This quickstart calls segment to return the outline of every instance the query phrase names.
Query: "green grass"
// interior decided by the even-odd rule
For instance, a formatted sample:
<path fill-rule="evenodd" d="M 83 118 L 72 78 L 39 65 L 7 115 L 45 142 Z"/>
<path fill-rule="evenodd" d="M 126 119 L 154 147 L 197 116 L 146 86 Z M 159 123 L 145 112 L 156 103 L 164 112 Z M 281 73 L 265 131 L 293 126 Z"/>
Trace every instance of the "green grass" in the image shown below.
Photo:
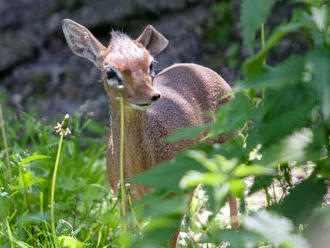
<path fill-rule="evenodd" d="M 3 106 L 5 129 L 5 134 L 8 141 L 8 150 L 4 149 L 4 141 L 2 137 L 0 144 L 0 247 L 55 247 L 54 239 L 51 233 L 51 220 L 50 216 L 51 200 L 51 185 L 57 150 L 60 139 L 53 128 L 57 120 L 43 121 L 30 114 L 22 112 L 18 113 Z M 56 182 L 54 209 L 56 232 L 61 247 L 110 247 L 119 243 L 119 231 L 120 215 L 117 198 L 113 196 L 107 181 L 105 157 L 106 151 L 106 137 L 107 129 L 84 117 L 89 116 L 79 111 L 72 116 L 69 124 L 72 134 L 64 138 Z M 7 166 L 6 151 L 9 153 L 10 167 Z M 12 173 L 12 183 L 10 183 L 10 173 Z"/>

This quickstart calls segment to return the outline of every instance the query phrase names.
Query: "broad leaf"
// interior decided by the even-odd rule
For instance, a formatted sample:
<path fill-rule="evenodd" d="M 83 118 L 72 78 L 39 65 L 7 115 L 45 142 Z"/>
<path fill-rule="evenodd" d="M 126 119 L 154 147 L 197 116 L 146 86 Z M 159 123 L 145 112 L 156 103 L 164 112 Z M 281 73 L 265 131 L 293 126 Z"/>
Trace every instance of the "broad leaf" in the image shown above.
<path fill-rule="evenodd" d="M 18 220 L 20 224 L 39 224 L 43 222 L 46 222 L 50 220 L 50 216 L 49 213 L 43 213 L 39 212 L 39 213 L 30 214 L 26 214 L 22 216 L 20 216 Z"/>
<path fill-rule="evenodd" d="M 242 93 L 238 93 L 232 101 L 221 107 L 216 115 L 217 119 L 211 126 L 211 134 L 216 135 L 222 133 L 228 133 L 233 130 L 242 128 L 245 122 L 250 119 L 253 118 L 256 113 L 256 108 L 248 98 Z"/>
<path fill-rule="evenodd" d="M 287 85 L 294 84 L 300 81 L 303 75 L 304 69 L 304 63 L 305 59 L 301 56 L 294 55 L 276 67 L 274 68 L 270 68 L 264 72 L 252 74 L 246 79 L 240 83 L 237 87 L 239 88 L 248 89 L 259 88 L 264 87 L 279 88 Z"/>
<path fill-rule="evenodd" d="M 270 176 L 266 175 L 264 176 L 259 176 L 255 177 L 254 182 L 249 192 L 249 194 L 252 194 L 262 189 L 266 188 L 270 186 L 274 177 L 275 176 Z"/>
<path fill-rule="evenodd" d="M 207 172 L 208 173 L 202 173 L 198 171 L 188 171 L 182 178 L 180 181 L 180 187 L 184 189 L 186 188 L 193 187 L 198 186 L 196 185 L 203 184 L 212 186 L 214 185 L 223 183 L 225 180 L 225 176 L 220 174 Z"/>
<path fill-rule="evenodd" d="M 59 237 L 58 238 L 58 239 L 60 243 L 61 246 L 67 248 L 83 248 L 84 246 L 84 244 L 73 237 L 67 236 L 61 236 Z"/>
<path fill-rule="evenodd" d="M 266 148 L 278 142 L 283 138 L 299 130 L 310 122 L 310 113 L 312 109 L 316 104 L 313 92 L 310 88 L 300 85 L 286 86 L 285 90 L 281 88 L 276 90 L 272 89 L 267 91 L 263 106 L 261 108 L 263 115 L 259 116 L 250 132 L 248 139 L 248 146 L 250 150 L 257 145 L 262 143 L 262 147 L 261 151 L 265 153 Z"/>
<path fill-rule="evenodd" d="M 315 87 L 318 93 L 318 96 L 321 102 L 321 107 L 325 120 L 329 120 L 330 118 L 330 67 L 329 69 L 330 61 L 330 51 L 325 49 L 323 50 L 313 50 L 308 53 L 307 58 L 307 63 L 310 63 L 310 67 L 312 76 L 311 84 Z"/>
<path fill-rule="evenodd" d="M 192 126 L 180 129 L 176 132 L 172 134 L 164 139 L 165 142 L 175 142 L 184 139 L 194 139 L 198 137 L 201 133 L 205 131 L 209 128 L 210 124 L 203 124 L 205 125 L 196 126 Z"/>
<path fill-rule="evenodd" d="M 270 209 L 275 211 L 289 218 L 296 224 L 304 223 L 309 216 L 309 215 L 315 208 L 320 207 L 323 201 L 323 197 L 327 191 L 327 188 L 323 180 L 312 175 L 301 183 L 296 186 L 291 190 L 289 195 L 281 202 L 270 207 Z"/>
<path fill-rule="evenodd" d="M 289 247 L 302 248 L 306 248 L 310 247 L 307 241 L 300 235 L 292 233 L 294 229 L 293 224 L 289 220 L 284 217 L 278 216 L 264 210 L 259 212 L 252 216 L 245 217 L 243 224 L 246 229 L 253 232 L 257 233 L 263 236 L 273 244 L 276 246 L 286 243 L 290 245 Z"/>
<path fill-rule="evenodd" d="M 270 49 L 277 44 L 280 39 L 289 33 L 299 30 L 302 26 L 301 24 L 297 23 L 290 23 L 278 27 L 267 41 L 265 44 L 265 47 L 254 56 L 249 58 L 244 62 L 243 66 L 244 70 L 248 75 L 255 72 L 260 72 L 263 67 L 263 62 L 267 55 Z"/>
<path fill-rule="evenodd" d="M 160 165 L 151 169 L 136 175 L 134 177 L 127 180 L 128 182 L 139 183 L 145 185 L 151 186 L 155 186 L 161 188 L 165 188 L 174 191 L 181 191 L 180 186 L 179 188 L 179 183 L 181 179 L 189 170 L 194 170 L 203 172 L 207 170 L 196 161 L 190 158 L 186 157 L 184 153 L 182 153 L 177 155 L 173 161 L 161 163 Z"/>
<path fill-rule="evenodd" d="M 283 163 L 292 161 L 301 162 L 306 161 L 307 157 L 306 150 L 309 144 L 312 143 L 313 138 L 313 134 L 311 130 L 307 128 L 303 128 L 303 129 L 296 132 L 289 136 L 284 138 L 277 143 L 276 142 L 268 148 L 263 157 L 263 161 L 262 163 L 266 165 L 271 167 L 275 167 L 279 163 Z"/>
<path fill-rule="evenodd" d="M 257 245 L 263 238 L 262 236 L 250 231 L 242 229 L 243 230 L 211 230 L 208 234 L 204 234 L 200 239 L 199 242 L 203 243 L 206 242 L 214 242 L 219 243 L 224 242 L 228 242 L 230 243 L 230 247 L 239 248 L 252 248 L 257 246 Z"/>
<path fill-rule="evenodd" d="M 252 175 L 258 176 L 263 175 L 271 175 L 275 173 L 275 171 L 269 168 L 263 166 L 257 165 L 251 165 L 239 164 L 241 165 L 237 166 L 234 172 L 235 176 L 238 177 L 244 177 Z"/>
<path fill-rule="evenodd" d="M 23 166 L 28 163 L 33 161 L 38 160 L 49 159 L 50 157 L 48 156 L 36 154 L 33 155 L 24 159 L 20 162 L 19 166 Z"/>
<path fill-rule="evenodd" d="M 263 0 L 261 3 L 260 0 L 243 0 L 241 6 L 241 25 L 243 33 L 244 43 L 245 47 L 252 53 L 253 47 L 253 43 L 257 31 L 260 27 L 262 23 L 265 23 L 266 19 L 270 12 L 273 6 L 277 0 Z"/>
<path fill-rule="evenodd" d="M 24 184 L 22 178 L 23 177 L 18 177 L 19 185 L 15 188 L 22 189 L 25 187 L 27 188 L 38 183 L 42 183 L 46 180 L 45 179 L 38 177 L 34 177 L 31 172 L 32 171 L 27 170 L 23 175 L 24 179 Z"/>

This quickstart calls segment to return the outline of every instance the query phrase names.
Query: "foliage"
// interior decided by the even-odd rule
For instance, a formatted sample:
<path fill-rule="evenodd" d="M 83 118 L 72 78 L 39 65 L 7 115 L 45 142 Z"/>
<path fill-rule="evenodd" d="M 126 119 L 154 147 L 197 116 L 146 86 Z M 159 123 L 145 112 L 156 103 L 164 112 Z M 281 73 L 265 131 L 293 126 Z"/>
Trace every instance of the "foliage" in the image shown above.
<path fill-rule="evenodd" d="M 167 138 L 165 142 L 171 142 L 184 138 L 194 138 L 207 133 L 205 140 L 215 138 L 224 133 L 230 138 L 223 144 L 201 143 L 179 154 L 171 161 L 131 178 L 126 182 L 145 184 L 154 190 L 133 204 L 128 197 L 130 211 L 124 218 L 120 218 L 120 209 L 117 197 L 112 194 L 106 181 L 105 162 L 105 140 L 94 136 L 105 135 L 105 130 L 84 116 L 82 111 L 75 113 L 69 125 L 73 134 L 65 139 L 56 183 L 55 210 L 56 234 L 61 247 L 165 247 L 183 219 L 181 245 L 188 247 L 199 247 L 203 244 L 208 247 L 305 247 L 321 247 L 322 239 L 328 235 L 330 210 L 323 202 L 330 176 L 330 82 L 329 77 L 330 51 L 330 33 L 329 6 L 322 0 L 298 0 L 287 3 L 293 10 L 291 20 L 274 28 L 267 27 L 269 35 L 268 40 L 261 34 L 262 45 L 260 50 L 247 59 L 242 67 L 245 77 L 236 82 L 234 87 L 235 99 L 220 108 L 212 123 L 182 130 Z M 50 204 L 51 181 L 56 155 L 56 150 L 59 140 L 51 126 L 27 113 L 15 113 L 7 107 L 4 113 L 13 181 L 12 185 L 9 180 L 5 149 L 0 150 L 0 247 L 55 247 L 51 231 Z M 276 1 L 268 0 L 261 5 L 254 0 L 242 0 L 241 11 L 241 23 L 245 45 L 253 53 L 256 46 L 255 38 L 259 28 L 263 27 Z M 279 45 L 282 38 L 293 33 L 306 37 L 309 43 L 309 50 L 303 54 L 293 54 L 273 67 L 266 64 L 269 52 Z M 240 199 L 240 228 L 236 230 L 229 229 L 230 223 L 225 217 L 226 202 L 233 195 Z M 248 205 L 250 199 L 263 191 L 266 205 L 261 211 Z M 213 6 L 213 11 L 229 14 L 231 5 L 218 3 Z M 298 171 L 308 171 L 297 182 L 293 174 Z M 130 189 L 128 185 L 125 191 L 129 193 Z M 219 24 L 223 21 L 219 16 Z M 3 148 L 3 139 L 0 144 Z"/>
<path fill-rule="evenodd" d="M 237 134 L 224 144 L 218 145 L 199 145 L 178 155 L 174 160 L 137 176 L 131 181 L 152 186 L 162 193 L 146 197 L 146 205 L 151 206 L 150 202 L 160 201 L 166 196 L 183 197 L 188 189 L 193 190 L 198 184 L 203 184 L 207 197 L 206 207 L 212 212 L 205 224 L 195 231 L 203 235 L 192 243 L 220 243 L 226 240 L 233 247 L 253 247 L 266 244 L 284 247 L 309 247 L 312 240 L 308 235 L 312 230 L 302 227 L 312 220 L 311 215 L 322 207 L 323 198 L 326 193 L 326 181 L 330 178 L 329 141 L 330 137 L 329 110 L 330 79 L 329 81 L 330 48 L 329 37 L 330 33 L 329 6 L 323 1 L 300 1 L 304 3 L 294 8 L 292 19 L 288 22 L 274 28 L 260 50 L 246 60 L 243 66 L 246 77 L 235 84 L 235 99 L 221 108 L 215 116 L 216 120 L 210 124 L 181 130 L 167 139 L 168 143 L 183 138 L 193 138 L 208 130 L 208 138 L 224 133 L 230 136 Z M 241 23 L 243 30 L 244 44 L 253 52 L 255 34 L 263 25 L 275 1 L 265 1 L 261 4 L 247 0 L 243 0 L 241 7 Z M 298 55 L 293 54 L 287 59 L 274 67 L 266 65 L 265 61 L 270 50 L 279 44 L 280 40 L 292 32 L 305 36 L 310 42 L 310 49 L 307 53 Z M 217 213 L 232 194 L 241 199 L 241 228 L 237 231 L 220 228 L 216 223 Z M 267 208 L 259 213 L 245 208 L 245 200 L 259 190 L 266 191 Z M 292 185 L 292 171 L 301 169 L 307 164 L 312 172 L 310 176 L 306 175 L 297 185 Z M 272 197 L 268 191 L 274 188 L 277 183 L 282 187 L 283 192 L 279 200 L 275 193 Z M 254 175 L 254 183 L 250 188 L 247 184 L 250 175 Z M 157 216 L 153 216 L 151 223 L 157 222 Z"/>
<path fill-rule="evenodd" d="M 8 176 L 4 148 L 0 152 L 0 247 L 54 247 L 54 242 L 51 235 L 50 205 L 50 197 L 51 181 L 59 138 L 55 136 L 55 130 L 30 114 L 22 112 L 16 113 L 9 108 L 5 108 L 4 116 L 10 156 L 11 167 L 13 171 L 14 185 L 8 184 Z M 101 134 L 95 132 L 101 130 L 105 138 L 106 130 L 90 120 L 85 118 L 83 112 L 78 112 L 73 115 L 70 125 L 73 135 L 65 139 L 57 179 L 55 201 L 56 234 L 62 247 L 106 247 L 118 241 L 119 210 L 116 206 L 118 202 L 111 193 L 107 183 L 105 167 L 105 140 L 97 137 Z M 26 197 L 30 203 L 30 209 L 27 205 Z M 23 168 L 21 177 L 19 168 Z M 23 187 L 22 177 L 25 182 Z M 0 140 L 1 149 L 3 144 Z M 1 99 L 5 98 L 2 94 Z"/>

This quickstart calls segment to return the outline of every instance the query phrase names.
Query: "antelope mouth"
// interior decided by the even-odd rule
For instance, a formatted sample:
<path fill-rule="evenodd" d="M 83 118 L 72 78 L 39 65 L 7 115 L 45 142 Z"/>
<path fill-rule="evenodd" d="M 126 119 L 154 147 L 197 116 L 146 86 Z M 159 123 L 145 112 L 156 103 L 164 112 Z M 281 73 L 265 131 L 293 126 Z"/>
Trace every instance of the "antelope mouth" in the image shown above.
<path fill-rule="evenodd" d="M 140 104 L 130 103 L 131 106 L 136 109 L 140 110 L 144 110 L 151 106 L 152 103 L 148 103 Z"/>

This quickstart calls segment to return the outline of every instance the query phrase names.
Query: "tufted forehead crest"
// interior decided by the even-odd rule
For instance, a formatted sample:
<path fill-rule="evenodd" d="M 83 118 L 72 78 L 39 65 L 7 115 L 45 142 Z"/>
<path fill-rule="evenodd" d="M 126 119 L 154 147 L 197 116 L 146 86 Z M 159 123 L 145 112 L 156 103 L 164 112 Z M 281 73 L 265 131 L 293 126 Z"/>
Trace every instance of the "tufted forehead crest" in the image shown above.
<path fill-rule="evenodd" d="M 141 46 L 138 45 L 136 41 L 132 40 L 129 36 L 123 33 L 116 31 L 112 31 L 111 34 L 111 39 L 109 47 L 109 55 L 110 55 L 112 59 L 121 64 L 124 64 L 129 62 L 130 61 L 142 60 L 146 58 L 149 55 L 146 49 Z"/>

